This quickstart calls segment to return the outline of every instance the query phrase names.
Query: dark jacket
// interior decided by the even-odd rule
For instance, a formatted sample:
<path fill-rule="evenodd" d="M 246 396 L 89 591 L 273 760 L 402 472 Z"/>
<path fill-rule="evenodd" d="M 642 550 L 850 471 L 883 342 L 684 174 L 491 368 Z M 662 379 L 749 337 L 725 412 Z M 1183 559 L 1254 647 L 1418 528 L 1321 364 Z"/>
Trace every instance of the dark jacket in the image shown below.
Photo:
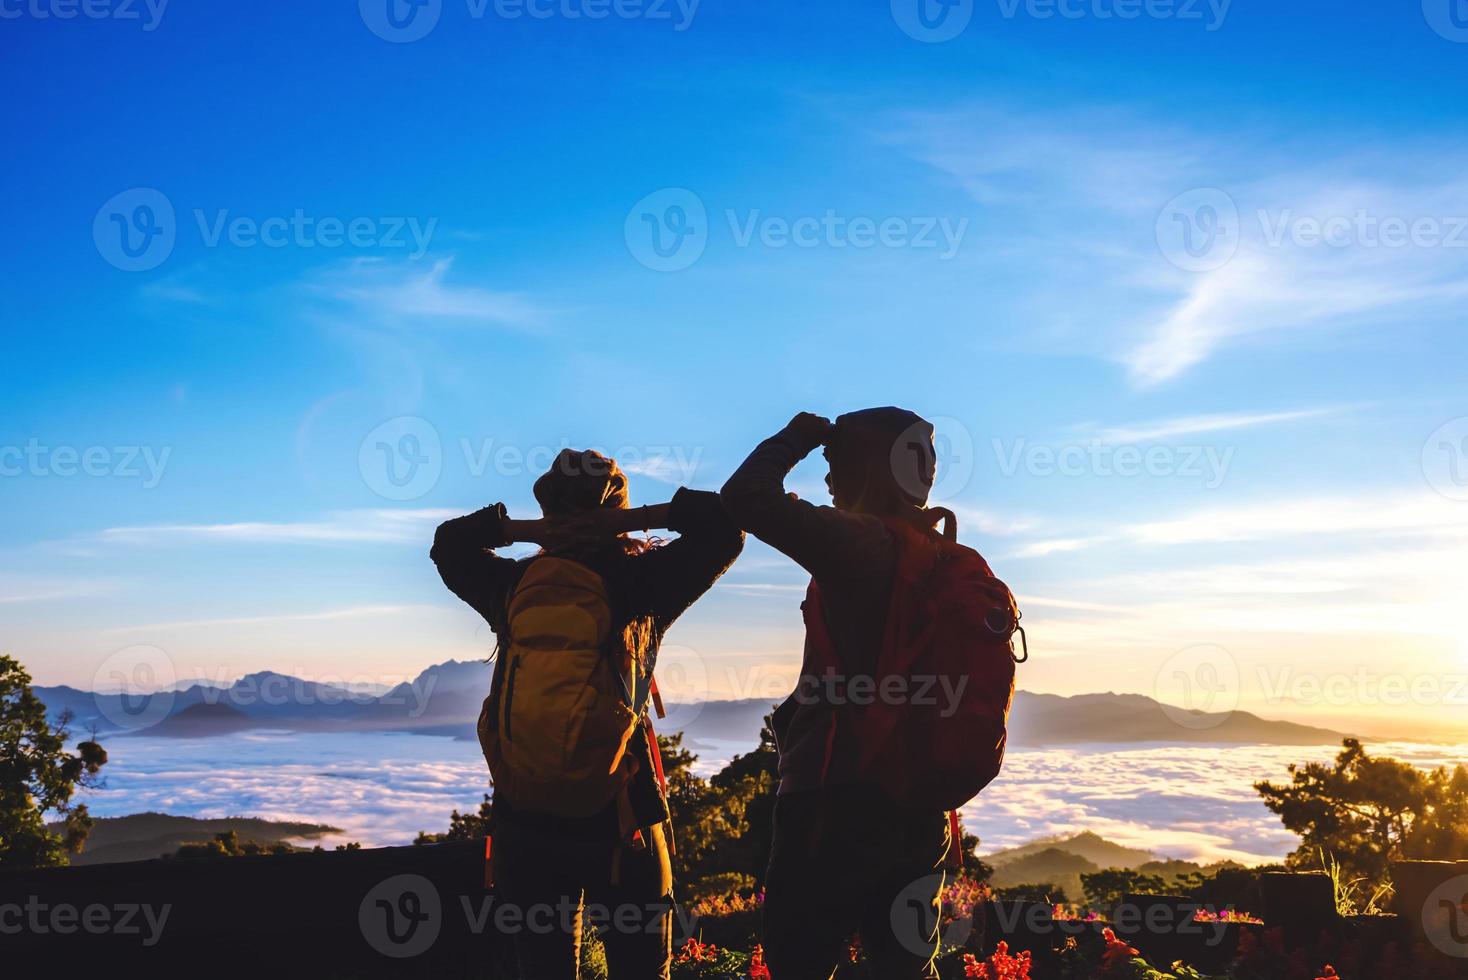
<path fill-rule="evenodd" d="M 879 518 L 796 500 L 782 486 L 789 471 L 816 446 L 800 443 L 798 436 L 787 429 L 760 444 L 723 487 L 722 496 L 727 512 L 742 528 L 796 561 L 814 577 L 820 588 L 842 676 L 875 675 L 889 608 L 897 548 L 891 534 Z M 799 687 L 776 711 L 774 724 L 780 755 L 780 793 L 804 791 L 862 779 L 854 761 L 854 740 L 841 736 L 842 713 L 826 701 L 815 654 L 807 638 Z M 832 755 L 826 768 L 828 748 Z"/>
<path fill-rule="evenodd" d="M 621 634 L 623 626 L 641 617 L 650 621 L 652 638 L 644 654 L 635 697 L 637 711 L 645 709 L 661 638 L 674 621 L 712 586 L 743 550 L 743 532 L 728 518 L 717 494 L 683 488 L 673 497 L 668 527 L 680 537 L 636 555 L 617 555 L 586 562 L 605 579 L 615 621 L 614 633 Z M 501 504 L 440 524 L 430 554 L 447 588 L 482 615 L 497 634 L 503 638 L 510 597 L 533 557 L 517 560 L 496 556 L 492 549 L 508 545 L 499 526 L 505 512 Z M 640 765 L 629 792 L 642 827 L 667 820 L 667 805 L 655 781 L 645 730 L 640 726 L 629 748 Z M 602 829 L 607 821 L 596 818 L 587 822 L 587 829 Z M 496 807 L 496 819 L 504 815 L 502 802 Z"/>

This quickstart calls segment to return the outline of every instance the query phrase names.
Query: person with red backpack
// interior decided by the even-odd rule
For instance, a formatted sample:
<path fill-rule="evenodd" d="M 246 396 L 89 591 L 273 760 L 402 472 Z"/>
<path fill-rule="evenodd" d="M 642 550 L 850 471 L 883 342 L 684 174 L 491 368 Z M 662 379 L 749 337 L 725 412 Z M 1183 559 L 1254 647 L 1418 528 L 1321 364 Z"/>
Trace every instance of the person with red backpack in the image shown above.
<path fill-rule="evenodd" d="M 520 980 L 577 980 L 584 924 L 602 928 L 610 980 L 668 980 L 671 968 L 673 921 L 669 812 L 660 759 L 646 706 L 658 701 L 653 675 L 663 634 L 730 566 L 743 548 L 743 532 L 728 519 L 717 494 L 680 489 L 669 503 L 630 510 L 626 477 L 614 461 L 597 453 L 566 450 L 533 487 L 545 519 L 513 522 L 501 503 L 440 525 L 431 554 L 447 587 L 487 619 L 499 639 L 494 674 L 478 727 L 494 785 L 490 853 L 497 896 L 496 929 L 512 933 Z M 518 562 L 492 553 L 516 540 L 542 544 L 542 552 Z M 679 538 L 661 545 L 626 536 L 630 530 L 673 529 Z"/>
<path fill-rule="evenodd" d="M 799 684 L 772 719 L 779 751 L 779 782 L 764 911 L 764 953 L 773 980 L 828 980 L 847 953 L 854 933 L 881 980 L 934 978 L 944 868 L 962 855 L 954 812 L 999 774 L 1017 663 L 1011 647 L 1020 616 L 1012 596 L 978 554 L 956 542 L 956 520 L 950 511 L 925 506 L 935 477 L 934 429 L 921 416 L 895 407 L 844 414 L 835 422 L 804 412 L 757 447 L 721 490 L 727 512 L 743 529 L 795 560 L 813 576 L 805 601 L 806 640 Z M 816 506 L 784 491 L 786 474 L 820 445 L 825 447 L 833 506 Z"/>

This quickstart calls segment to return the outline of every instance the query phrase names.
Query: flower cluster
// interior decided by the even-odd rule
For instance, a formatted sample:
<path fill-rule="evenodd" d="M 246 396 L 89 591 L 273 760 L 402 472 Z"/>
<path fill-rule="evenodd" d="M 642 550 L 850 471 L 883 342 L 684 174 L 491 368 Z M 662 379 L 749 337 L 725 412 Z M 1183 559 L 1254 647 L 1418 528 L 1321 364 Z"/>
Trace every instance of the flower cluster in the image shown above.
<path fill-rule="evenodd" d="M 751 953 L 748 969 L 749 980 L 771 980 L 771 974 L 764 960 L 764 954 L 762 945 L 756 945 Z"/>
<path fill-rule="evenodd" d="M 975 907 L 991 898 L 992 892 L 989 886 L 964 874 L 957 877 L 945 886 L 940 897 L 945 922 L 957 919 L 965 919 L 973 916 Z"/>
<path fill-rule="evenodd" d="M 1237 923 L 1263 925 L 1263 920 L 1252 915 L 1229 908 L 1214 912 L 1204 908 L 1200 908 L 1194 911 L 1193 920 L 1198 923 Z"/>
<path fill-rule="evenodd" d="M 720 951 L 718 947 L 711 943 L 704 943 L 690 937 L 676 955 L 673 962 L 678 965 L 713 962 L 718 959 Z"/>
<path fill-rule="evenodd" d="M 702 898 L 692 903 L 689 908 L 690 913 L 697 917 L 718 917 L 747 912 L 755 912 L 763 907 L 765 897 L 763 890 L 748 896 L 743 896 L 736 894 L 721 895 Z"/>
<path fill-rule="evenodd" d="M 965 954 L 963 958 L 965 977 L 981 980 L 1030 980 L 1031 954 L 1028 950 L 1016 957 L 1009 954 L 1008 943 L 1000 941 L 997 946 L 994 954 L 985 961 L 979 961 L 973 954 Z"/>

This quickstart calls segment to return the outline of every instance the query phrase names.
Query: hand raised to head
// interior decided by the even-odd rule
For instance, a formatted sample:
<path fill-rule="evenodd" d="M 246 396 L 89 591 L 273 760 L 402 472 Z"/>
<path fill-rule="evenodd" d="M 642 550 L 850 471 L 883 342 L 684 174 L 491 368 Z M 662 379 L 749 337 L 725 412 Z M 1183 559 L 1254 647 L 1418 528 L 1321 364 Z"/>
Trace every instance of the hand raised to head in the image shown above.
<path fill-rule="evenodd" d="M 796 415 L 787 426 L 787 430 L 805 447 L 809 449 L 825 444 L 830 440 L 833 424 L 829 419 L 812 413 L 803 412 Z"/>

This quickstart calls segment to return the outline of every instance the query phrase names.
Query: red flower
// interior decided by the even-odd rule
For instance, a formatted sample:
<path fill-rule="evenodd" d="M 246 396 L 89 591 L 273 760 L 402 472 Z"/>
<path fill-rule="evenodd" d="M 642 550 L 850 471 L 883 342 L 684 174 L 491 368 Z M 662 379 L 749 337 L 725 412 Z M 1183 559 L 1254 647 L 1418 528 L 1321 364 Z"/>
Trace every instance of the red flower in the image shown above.
<path fill-rule="evenodd" d="M 1102 967 L 1104 973 L 1117 969 L 1139 955 L 1139 951 L 1118 939 L 1115 932 L 1109 927 L 1103 929 L 1103 938 L 1107 946 L 1102 957 Z"/>
<path fill-rule="evenodd" d="M 1321 975 L 1314 980 L 1339 980 L 1338 974 L 1332 965 L 1325 965 Z"/>
<path fill-rule="evenodd" d="M 676 956 L 675 962 L 682 964 L 714 961 L 719 951 L 713 943 L 702 943 L 695 939 L 689 938 Z"/>
<path fill-rule="evenodd" d="M 771 980 L 771 974 L 764 961 L 764 955 L 762 945 L 756 945 L 751 952 L 748 972 L 750 980 Z"/>
<path fill-rule="evenodd" d="M 1017 957 L 1009 955 L 1007 943 L 1000 941 L 994 954 L 985 962 L 980 962 L 971 954 L 966 954 L 963 959 L 966 977 L 981 980 L 1030 980 L 1031 956 L 1030 951 L 1024 951 Z"/>

